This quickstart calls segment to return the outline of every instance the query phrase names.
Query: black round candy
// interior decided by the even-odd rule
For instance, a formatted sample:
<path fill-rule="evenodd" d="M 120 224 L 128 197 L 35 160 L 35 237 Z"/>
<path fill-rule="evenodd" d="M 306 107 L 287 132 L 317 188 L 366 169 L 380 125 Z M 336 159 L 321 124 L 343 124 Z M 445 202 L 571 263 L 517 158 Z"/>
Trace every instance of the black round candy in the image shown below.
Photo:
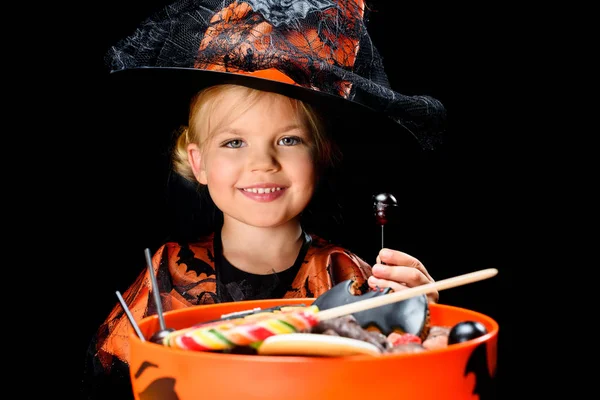
<path fill-rule="evenodd" d="M 459 323 L 458 323 L 451 328 L 448 339 L 448 344 L 452 344 L 464 342 L 484 335 L 487 333 L 487 330 L 483 324 L 479 322 L 475 321 L 464 321 Z"/>
<path fill-rule="evenodd" d="M 381 193 L 373 196 L 373 205 L 376 219 L 378 224 L 384 225 L 388 222 L 388 218 L 386 213 L 388 207 L 393 207 L 397 206 L 397 200 L 392 194 L 388 193 Z"/>

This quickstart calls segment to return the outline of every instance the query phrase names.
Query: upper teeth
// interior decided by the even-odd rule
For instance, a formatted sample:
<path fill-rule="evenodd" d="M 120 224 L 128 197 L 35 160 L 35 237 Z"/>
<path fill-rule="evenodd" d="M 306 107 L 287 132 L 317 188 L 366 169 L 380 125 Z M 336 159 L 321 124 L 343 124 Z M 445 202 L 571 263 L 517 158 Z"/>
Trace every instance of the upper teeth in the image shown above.
<path fill-rule="evenodd" d="M 243 190 L 248 192 L 261 194 L 266 193 L 270 193 L 281 190 L 282 189 L 278 187 L 276 188 L 251 188 L 243 189 Z"/>

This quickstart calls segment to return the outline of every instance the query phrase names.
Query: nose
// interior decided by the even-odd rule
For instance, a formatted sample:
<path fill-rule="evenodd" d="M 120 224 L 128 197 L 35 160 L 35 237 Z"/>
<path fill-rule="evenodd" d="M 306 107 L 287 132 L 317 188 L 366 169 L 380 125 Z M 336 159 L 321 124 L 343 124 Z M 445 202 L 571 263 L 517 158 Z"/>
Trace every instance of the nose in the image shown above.
<path fill-rule="evenodd" d="M 251 148 L 248 163 L 250 171 L 261 171 L 272 172 L 276 171 L 280 169 L 280 164 L 277 158 L 276 151 L 272 148 L 268 146 L 255 146 Z"/>

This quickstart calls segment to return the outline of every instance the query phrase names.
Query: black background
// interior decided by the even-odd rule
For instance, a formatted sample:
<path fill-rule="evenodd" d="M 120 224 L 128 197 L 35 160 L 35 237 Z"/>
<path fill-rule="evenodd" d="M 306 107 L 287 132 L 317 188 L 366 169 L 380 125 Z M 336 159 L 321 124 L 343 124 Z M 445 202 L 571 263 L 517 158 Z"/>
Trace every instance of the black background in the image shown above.
<path fill-rule="evenodd" d="M 398 211 L 385 229 L 386 246 L 402 250 L 420 259 L 436 280 L 485 268 L 498 268 L 498 276 L 490 280 L 441 292 L 439 302 L 471 309 L 489 315 L 499 322 L 498 382 L 502 393 L 517 380 L 515 303 L 514 292 L 515 257 L 513 250 L 516 234 L 513 216 L 509 149 L 514 138 L 504 123 L 504 79 L 499 71 L 507 60 L 501 57 L 501 40 L 490 25 L 489 14 L 480 10 L 464 10 L 436 5 L 407 5 L 394 1 L 374 1 L 370 27 L 371 35 L 382 56 L 391 85 L 396 91 L 405 94 L 427 94 L 442 100 L 448 111 L 448 125 L 444 144 L 436 151 L 407 156 L 388 143 L 380 143 L 384 159 L 369 157 L 352 159 L 345 167 L 345 184 L 340 190 L 345 216 L 342 228 L 332 230 L 331 235 L 372 263 L 380 246 L 380 229 L 373 220 L 371 195 L 381 192 L 393 193 L 398 200 Z M 82 239 L 73 267 L 76 272 L 85 269 L 89 285 L 83 283 L 80 294 L 86 309 L 80 325 L 81 365 L 87 341 L 116 302 L 115 290 L 124 291 L 145 265 L 143 251 L 147 247 L 154 251 L 168 234 L 170 212 L 166 190 L 166 148 L 169 138 L 158 114 L 145 121 L 129 113 L 120 114 L 113 105 L 119 102 L 108 86 L 108 72 L 103 63 L 103 58 L 109 46 L 132 32 L 138 23 L 165 1 L 112 1 L 99 2 L 85 34 L 95 38 L 86 50 L 90 63 L 82 80 L 86 96 L 78 106 L 81 130 L 91 132 L 81 154 L 86 178 L 70 182 L 79 191 L 72 204 L 85 205 L 85 223 L 77 230 L 75 239 Z M 369 121 L 356 121 L 363 133 L 370 129 Z"/>

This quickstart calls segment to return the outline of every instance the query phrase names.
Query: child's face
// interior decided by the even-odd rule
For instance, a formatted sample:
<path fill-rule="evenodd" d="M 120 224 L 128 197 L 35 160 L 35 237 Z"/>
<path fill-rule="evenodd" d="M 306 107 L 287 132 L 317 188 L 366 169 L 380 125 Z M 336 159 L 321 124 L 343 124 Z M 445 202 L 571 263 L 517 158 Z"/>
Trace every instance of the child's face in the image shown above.
<path fill-rule="evenodd" d="M 210 116 L 212 134 L 209 139 L 203 138 L 202 149 L 192 143 L 189 148 L 190 160 L 196 176 L 200 183 L 207 185 L 211 197 L 218 208 L 223 212 L 225 220 L 233 219 L 246 224 L 259 227 L 279 226 L 297 217 L 309 203 L 315 188 L 315 168 L 311 154 L 312 136 L 287 99 L 282 96 L 270 94 L 262 97 L 255 103 L 241 111 L 233 107 L 240 94 L 226 92 Z"/>

